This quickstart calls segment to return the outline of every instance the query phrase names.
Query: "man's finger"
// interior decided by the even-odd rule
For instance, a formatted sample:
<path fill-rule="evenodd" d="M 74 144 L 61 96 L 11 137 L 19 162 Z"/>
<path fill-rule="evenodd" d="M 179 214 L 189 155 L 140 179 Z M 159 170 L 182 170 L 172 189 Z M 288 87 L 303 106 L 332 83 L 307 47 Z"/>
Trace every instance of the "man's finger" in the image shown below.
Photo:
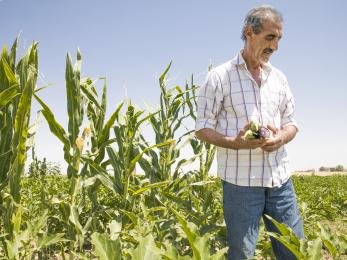
<path fill-rule="evenodd" d="M 272 146 L 263 146 L 262 149 L 267 152 L 271 152 L 275 150 L 274 149 Z"/>
<path fill-rule="evenodd" d="M 272 146 L 276 143 L 272 140 L 270 140 L 266 142 L 264 146 Z"/>
<path fill-rule="evenodd" d="M 251 122 L 248 122 L 243 128 L 244 131 L 246 131 L 250 128 Z"/>
<path fill-rule="evenodd" d="M 262 140 L 254 139 L 256 140 L 252 139 L 254 140 L 249 140 L 249 143 L 252 148 L 252 149 L 259 148 L 264 146 L 266 142 L 265 142 Z"/>
<path fill-rule="evenodd" d="M 271 125 L 267 125 L 267 128 L 272 131 L 272 132 L 276 134 L 279 130 L 279 129 Z"/>

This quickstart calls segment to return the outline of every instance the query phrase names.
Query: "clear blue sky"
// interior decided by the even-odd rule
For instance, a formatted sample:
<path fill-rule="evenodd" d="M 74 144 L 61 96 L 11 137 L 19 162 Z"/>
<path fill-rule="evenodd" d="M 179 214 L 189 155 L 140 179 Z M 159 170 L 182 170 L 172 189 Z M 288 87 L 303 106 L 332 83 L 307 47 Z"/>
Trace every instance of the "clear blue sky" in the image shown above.
<path fill-rule="evenodd" d="M 296 115 L 301 130 L 289 147 L 292 168 L 296 170 L 343 164 L 347 168 L 347 101 L 346 65 L 347 55 L 346 47 L 347 37 L 347 1 L 233 1 L 229 0 L 219 1 L 147 1 L 33 0 L 0 0 L 0 44 L 10 46 L 17 35 L 21 32 L 19 50 L 20 54 L 35 40 L 39 41 L 39 67 L 42 78 L 38 83 L 39 87 L 49 82 L 54 85 L 41 92 L 40 96 L 49 104 L 59 121 L 65 126 L 67 125 L 64 77 L 66 52 L 70 52 L 74 57 L 78 46 L 81 50 L 83 57 L 82 74 L 86 76 L 106 76 L 108 81 L 108 112 L 112 111 L 124 97 L 126 92 L 133 102 L 143 107 L 144 102 L 157 103 L 159 92 L 157 78 L 172 59 L 173 65 L 170 75 L 172 84 L 183 85 L 193 72 L 198 83 L 202 83 L 209 64 L 217 65 L 231 59 L 243 45 L 240 35 L 243 19 L 249 9 L 260 4 L 270 4 L 279 9 L 284 17 L 284 34 L 279 47 L 279 51 L 272 56 L 271 63 L 286 74 L 296 99 Z M 36 140 L 38 155 L 52 161 L 63 161 L 61 145 L 49 132 L 44 120 L 40 126 Z M 34 104 L 34 110 L 39 110 L 38 105 Z"/>

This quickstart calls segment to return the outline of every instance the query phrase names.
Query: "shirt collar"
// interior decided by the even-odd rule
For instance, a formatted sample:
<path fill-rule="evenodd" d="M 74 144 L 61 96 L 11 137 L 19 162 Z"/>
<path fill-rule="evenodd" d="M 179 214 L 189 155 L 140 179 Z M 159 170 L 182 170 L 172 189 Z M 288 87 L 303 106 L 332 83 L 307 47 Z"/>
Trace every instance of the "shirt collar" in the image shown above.
<path fill-rule="evenodd" d="M 242 55 L 243 49 L 241 49 L 237 54 L 231 61 L 232 64 L 239 66 L 245 66 L 243 67 L 247 68 L 246 63 Z M 272 67 L 273 66 L 269 63 L 271 62 L 266 62 L 268 63 L 263 64 L 263 69 L 267 72 L 271 71 Z"/>

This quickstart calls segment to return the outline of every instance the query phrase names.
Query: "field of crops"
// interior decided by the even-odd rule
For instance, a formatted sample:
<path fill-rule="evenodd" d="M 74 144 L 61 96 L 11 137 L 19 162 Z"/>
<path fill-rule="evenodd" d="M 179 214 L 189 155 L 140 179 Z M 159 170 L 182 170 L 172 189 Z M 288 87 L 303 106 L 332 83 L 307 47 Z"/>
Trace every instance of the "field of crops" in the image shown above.
<path fill-rule="evenodd" d="M 67 259 L 88 259 L 96 257 L 103 259 L 224 259 L 226 251 L 226 235 L 221 198 L 220 181 L 208 175 L 215 153 L 215 147 L 196 139 L 192 129 L 187 129 L 186 122 L 195 120 L 195 92 L 197 88 L 192 78 L 184 87 L 167 88 L 166 81 L 169 65 L 160 78 L 158 90 L 161 94 L 158 109 L 153 112 L 142 110 L 127 100 L 119 104 L 110 117 L 106 118 L 107 98 L 106 80 L 81 77 L 82 56 L 78 50 L 75 65 L 68 54 L 66 65 L 66 91 L 68 128 L 64 129 L 55 117 L 48 104 L 40 98 L 40 91 L 49 91 L 49 89 L 37 88 L 38 62 L 37 43 L 33 44 L 21 59 L 16 58 L 16 40 L 9 52 L 5 47 L 1 53 L 0 72 L 0 214 L 0 257 L 7 259 L 48 259 L 52 258 Z M 267 233 L 262 226 L 257 252 L 258 258 L 273 258 L 269 236 L 273 236 L 284 244 L 300 259 L 344 258 L 347 252 L 346 220 L 347 202 L 347 176 L 302 176 L 293 178 L 305 225 L 305 240 L 298 240 L 290 229 L 279 223 L 275 223 L 280 233 Z M 30 125 L 31 104 L 34 99 L 40 104 L 42 113 L 51 131 L 64 145 L 64 159 L 67 164 L 66 175 L 49 174 L 46 164 L 38 163 L 33 166 L 29 178 L 24 172 L 27 153 L 34 148 L 35 126 Z M 140 130 L 145 126 L 150 126 L 156 140 L 147 141 Z M 182 148 L 191 150 L 191 157 L 181 155 Z M 81 125 L 85 120 L 89 122 L 87 127 Z M 195 161 L 197 168 L 189 167 Z M 135 173 L 141 168 L 141 174 Z"/>

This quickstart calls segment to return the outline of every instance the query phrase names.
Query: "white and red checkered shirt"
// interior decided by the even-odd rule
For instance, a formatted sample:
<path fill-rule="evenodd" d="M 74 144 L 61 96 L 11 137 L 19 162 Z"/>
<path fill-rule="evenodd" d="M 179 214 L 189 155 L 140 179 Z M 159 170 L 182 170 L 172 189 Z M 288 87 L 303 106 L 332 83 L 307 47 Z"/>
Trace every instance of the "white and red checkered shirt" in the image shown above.
<path fill-rule="evenodd" d="M 289 125 L 297 126 L 294 116 L 294 100 L 286 78 L 283 73 L 268 63 L 263 66 L 261 76 L 261 86 L 259 87 L 247 69 L 246 64 L 241 54 L 242 50 L 235 58 L 211 70 L 208 75 L 206 80 L 200 89 L 197 98 L 197 117 L 195 131 L 205 128 L 211 128 L 226 136 L 237 136 L 238 132 L 250 121 L 256 121 L 263 125 L 270 125 L 280 128 Z M 217 176 L 226 181 L 237 185 L 248 186 L 274 187 L 279 186 L 289 178 L 291 173 L 288 163 L 286 148 L 284 146 L 273 152 L 266 152 L 259 148 L 234 150 L 221 147 L 217 147 Z"/>

